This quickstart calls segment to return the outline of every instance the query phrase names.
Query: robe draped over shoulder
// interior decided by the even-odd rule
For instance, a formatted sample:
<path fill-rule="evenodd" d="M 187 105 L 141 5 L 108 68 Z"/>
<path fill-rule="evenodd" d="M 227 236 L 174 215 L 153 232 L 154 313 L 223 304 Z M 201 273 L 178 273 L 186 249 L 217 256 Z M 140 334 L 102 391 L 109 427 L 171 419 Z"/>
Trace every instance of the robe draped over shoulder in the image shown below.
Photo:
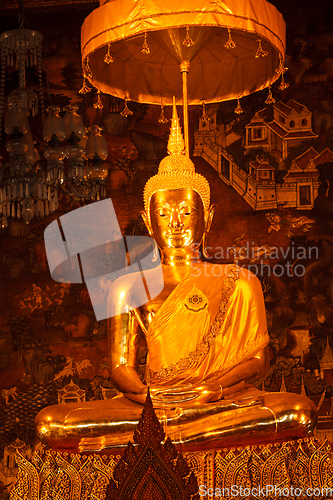
<path fill-rule="evenodd" d="M 219 377 L 241 362 L 251 357 L 266 346 L 269 341 L 266 323 L 265 306 L 260 282 L 251 271 L 231 265 L 222 265 L 202 263 L 192 268 L 190 275 L 176 287 L 158 311 L 149 327 L 147 338 L 149 357 L 149 368 L 154 374 L 153 385 L 169 386 L 182 385 L 186 383 L 198 384 L 202 381 Z"/>

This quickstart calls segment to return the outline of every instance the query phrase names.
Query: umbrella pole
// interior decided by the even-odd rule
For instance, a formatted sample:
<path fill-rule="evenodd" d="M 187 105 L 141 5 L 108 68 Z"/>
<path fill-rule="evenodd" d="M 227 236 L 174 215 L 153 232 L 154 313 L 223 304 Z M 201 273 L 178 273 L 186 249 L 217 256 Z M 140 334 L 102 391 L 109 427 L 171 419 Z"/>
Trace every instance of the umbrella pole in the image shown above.
<path fill-rule="evenodd" d="M 182 75 L 183 89 L 183 109 L 184 131 L 185 153 L 189 158 L 189 137 L 188 114 L 188 104 L 187 81 L 187 75 L 189 71 L 190 61 L 182 61 L 180 65 L 180 70 Z"/>

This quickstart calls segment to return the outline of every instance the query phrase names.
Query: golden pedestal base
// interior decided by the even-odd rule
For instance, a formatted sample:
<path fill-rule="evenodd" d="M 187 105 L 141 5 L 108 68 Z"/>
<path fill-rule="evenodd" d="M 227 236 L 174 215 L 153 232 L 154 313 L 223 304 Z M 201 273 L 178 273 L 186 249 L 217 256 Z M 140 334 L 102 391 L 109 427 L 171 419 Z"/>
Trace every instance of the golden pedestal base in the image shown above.
<path fill-rule="evenodd" d="M 222 450 L 215 450 L 186 453 L 182 455 L 196 475 L 201 498 L 227 497 L 244 498 L 274 498 L 281 497 L 290 498 L 300 496 L 300 489 L 310 498 L 333 498 L 333 465 L 330 446 L 327 442 L 321 443 L 313 438 L 309 438 L 276 445 L 270 444 L 262 446 Z M 53 500 L 86 500 L 94 499 L 105 500 L 106 490 L 120 456 L 94 455 L 70 455 L 49 450 L 42 455 L 35 453 L 30 461 L 18 454 L 17 459 L 19 470 L 16 484 L 11 493 L 11 500 L 40 500 L 49 498 Z M 332 493 L 325 492 L 325 488 L 332 489 Z"/>
<path fill-rule="evenodd" d="M 35 452 L 29 461 L 18 453 L 16 458 L 19 470 L 16 484 L 11 492 L 10 500 L 140 500 L 186 500 L 204 498 L 244 498 L 258 499 L 263 497 L 275 499 L 283 497 L 333 498 L 333 463 L 331 459 L 331 448 L 327 441 L 321 443 L 314 438 L 309 438 L 277 444 L 269 444 L 249 447 L 179 453 L 168 437 L 165 441 L 165 432 L 154 411 L 149 393 L 142 414 L 133 436 L 135 446 L 129 442 L 122 457 L 113 455 L 86 455 L 62 453 L 49 450 L 42 453 Z"/>

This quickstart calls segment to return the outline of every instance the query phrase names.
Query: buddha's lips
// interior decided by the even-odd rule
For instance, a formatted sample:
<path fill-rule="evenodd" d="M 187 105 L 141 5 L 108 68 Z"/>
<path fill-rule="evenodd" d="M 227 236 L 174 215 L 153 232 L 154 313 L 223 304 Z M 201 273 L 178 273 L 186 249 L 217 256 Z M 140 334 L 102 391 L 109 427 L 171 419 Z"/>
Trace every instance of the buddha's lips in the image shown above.
<path fill-rule="evenodd" d="M 188 235 L 188 231 L 185 232 L 169 233 L 166 234 L 166 237 L 169 239 L 179 239 L 186 238 Z"/>

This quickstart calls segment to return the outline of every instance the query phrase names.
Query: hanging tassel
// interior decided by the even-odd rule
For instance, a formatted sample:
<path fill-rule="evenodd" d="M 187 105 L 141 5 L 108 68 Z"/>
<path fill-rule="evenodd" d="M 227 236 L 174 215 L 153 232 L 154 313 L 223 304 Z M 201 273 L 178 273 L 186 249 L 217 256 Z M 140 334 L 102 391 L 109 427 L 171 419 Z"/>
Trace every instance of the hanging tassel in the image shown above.
<path fill-rule="evenodd" d="M 100 90 L 98 90 L 97 93 L 97 102 L 93 105 L 95 109 L 103 109 L 103 107 L 104 107 L 102 102 L 100 98 Z"/>
<path fill-rule="evenodd" d="M 114 58 L 113 58 L 111 53 L 110 52 L 111 43 L 108 43 L 108 48 L 107 53 L 104 58 L 104 62 L 107 64 L 113 63 L 114 62 Z"/>
<path fill-rule="evenodd" d="M 15 204 L 16 203 L 12 202 L 11 210 L 11 214 L 12 218 L 15 218 L 16 214 L 15 208 Z"/>
<path fill-rule="evenodd" d="M 86 83 L 86 77 L 87 76 L 83 75 L 83 85 L 79 91 L 78 92 L 78 93 L 83 94 L 85 94 L 91 91 L 92 89 L 92 88 L 87 86 Z"/>
<path fill-rule="evenodd" d="M 84 74 L 86 77 L 87 78 L 92 78 L 93 76 L 92 72 L 90 68 L 90 62 L 89 57 L 87 57 L 84 64 Z"/>
<path fill-rule="evenodd" d="M 268 56 L 268 52 L 263 50 L 262 47 L 262 43 L 261 39 L 259 39 L 257 40 L 258 44 L 258 48 L 255 54 L 255 57 L 258 58 L 261 56 L 263 57 Z"/>
<path fill-rule="evenodd" d="M 164 124 L 168 122 L 169 120 L 165 117 L 164 112 L 164 106 L 165 105 L 161 104 L 161 112 L 159 117 L 158 122 Z"/>
<path fill-rule="evenodd" d="M 84 63 L 83 68 L 83 84 L 82 88 L 78 91 L 80 94 L 85 94 L 87 93 L 92 89 L 86 85 L 86 80 L 87 78 L 91 78 L 93 77 L 89 64 L 89 57 L 87 57 Z"/>
<path fill-rule="evenodd" d="M 206 122 L 210 121 L 210 119 L 206 113 L 205 106 L 205 101 L 203 101 L 203 112 L 201 117 L 201 121 L 204 123 L 208 123 Z"/>
<path fill-rule="evenodd" d="M 17 203 L 17 218 L 20 219 L 21 217 L 21 207 L 20 203 Z"/>
<path fill-rule="evenodd" d="M 225 48 L 230 49 L 236 48 L 236 44 L 235 43 L 232 39 L 231 35 L 231 31 L 229 27 L 228 29 L 228 32 L 229 36 L 228 40 L 225 44 Z"/>
<path fill-rule="evenodd" d="M 265 102 L 267 105 L 272 104 L 274 104 L 276 101 L 273 96 L 272 94 L 271 87 L 269 84 L 269 90 L 267 100 L 266 98 Z"/>
<path fill-rule="evenodd" d="M 281 74 L 281 81 L 279 86 L 277 87 L 281 90 L 284 90 L 289 87 L 289 84 L 285 82 L 284 78 L 284 74 Z"/>
<path fill-rule="evenodd" d="M 189 47 L 195 44 L 195 43 L 191 38 L 189 34 L 189 26 L 187 26 L 186 29 L 186 36 L 182 43 L 187 47 Z"/>
<path fill-rule="evenodd" d="M 144 41 L 143 46 L 141 52 L 144 54 L 148 55 L 150 53 L 150 49 L 147 42 L 147 34 L 145 31 L 144 36 Z"/>
<path fill-rule="evenodd" d="M 278 88 L 281 90 L 284 90 L 289 87 L 289 84 L 286 83 L 284 79 L 284 74 L 288 69 L 288 68 L 284 66 L 281 53 L 279 53 L 279 65 L 277 69 L 276 70 L 277 74 L 281 76 L 281 82 Z"/>
<path fill-rule="evenodd" d="M 128 99 L 125 95 L 124 101 L 125 99 L 125 106 L 121 113 L 119 113 L 123 116 L 127 117 L 134 114 L 133 113 L 129 108 L 128 109 L 127 102 Z"/>
<path fill-rule="evenodd" d="M 286 72 L 288 68 L 285 68 L 282 59 L 282 55 L 283 54 L 279 53 L 279 65 L 277 69 L 276 68 L 276 73 L 279 75 L 281 75 L 285 73 L 285 70 Z"/>
<path fill-rule="evenodd" d="M 234 111 L 234 113 L 238 114 L 238 115 L 243 113 L 243 110 L 240 104 L 239 97 L 237 100 L 237 106 Z"/>

